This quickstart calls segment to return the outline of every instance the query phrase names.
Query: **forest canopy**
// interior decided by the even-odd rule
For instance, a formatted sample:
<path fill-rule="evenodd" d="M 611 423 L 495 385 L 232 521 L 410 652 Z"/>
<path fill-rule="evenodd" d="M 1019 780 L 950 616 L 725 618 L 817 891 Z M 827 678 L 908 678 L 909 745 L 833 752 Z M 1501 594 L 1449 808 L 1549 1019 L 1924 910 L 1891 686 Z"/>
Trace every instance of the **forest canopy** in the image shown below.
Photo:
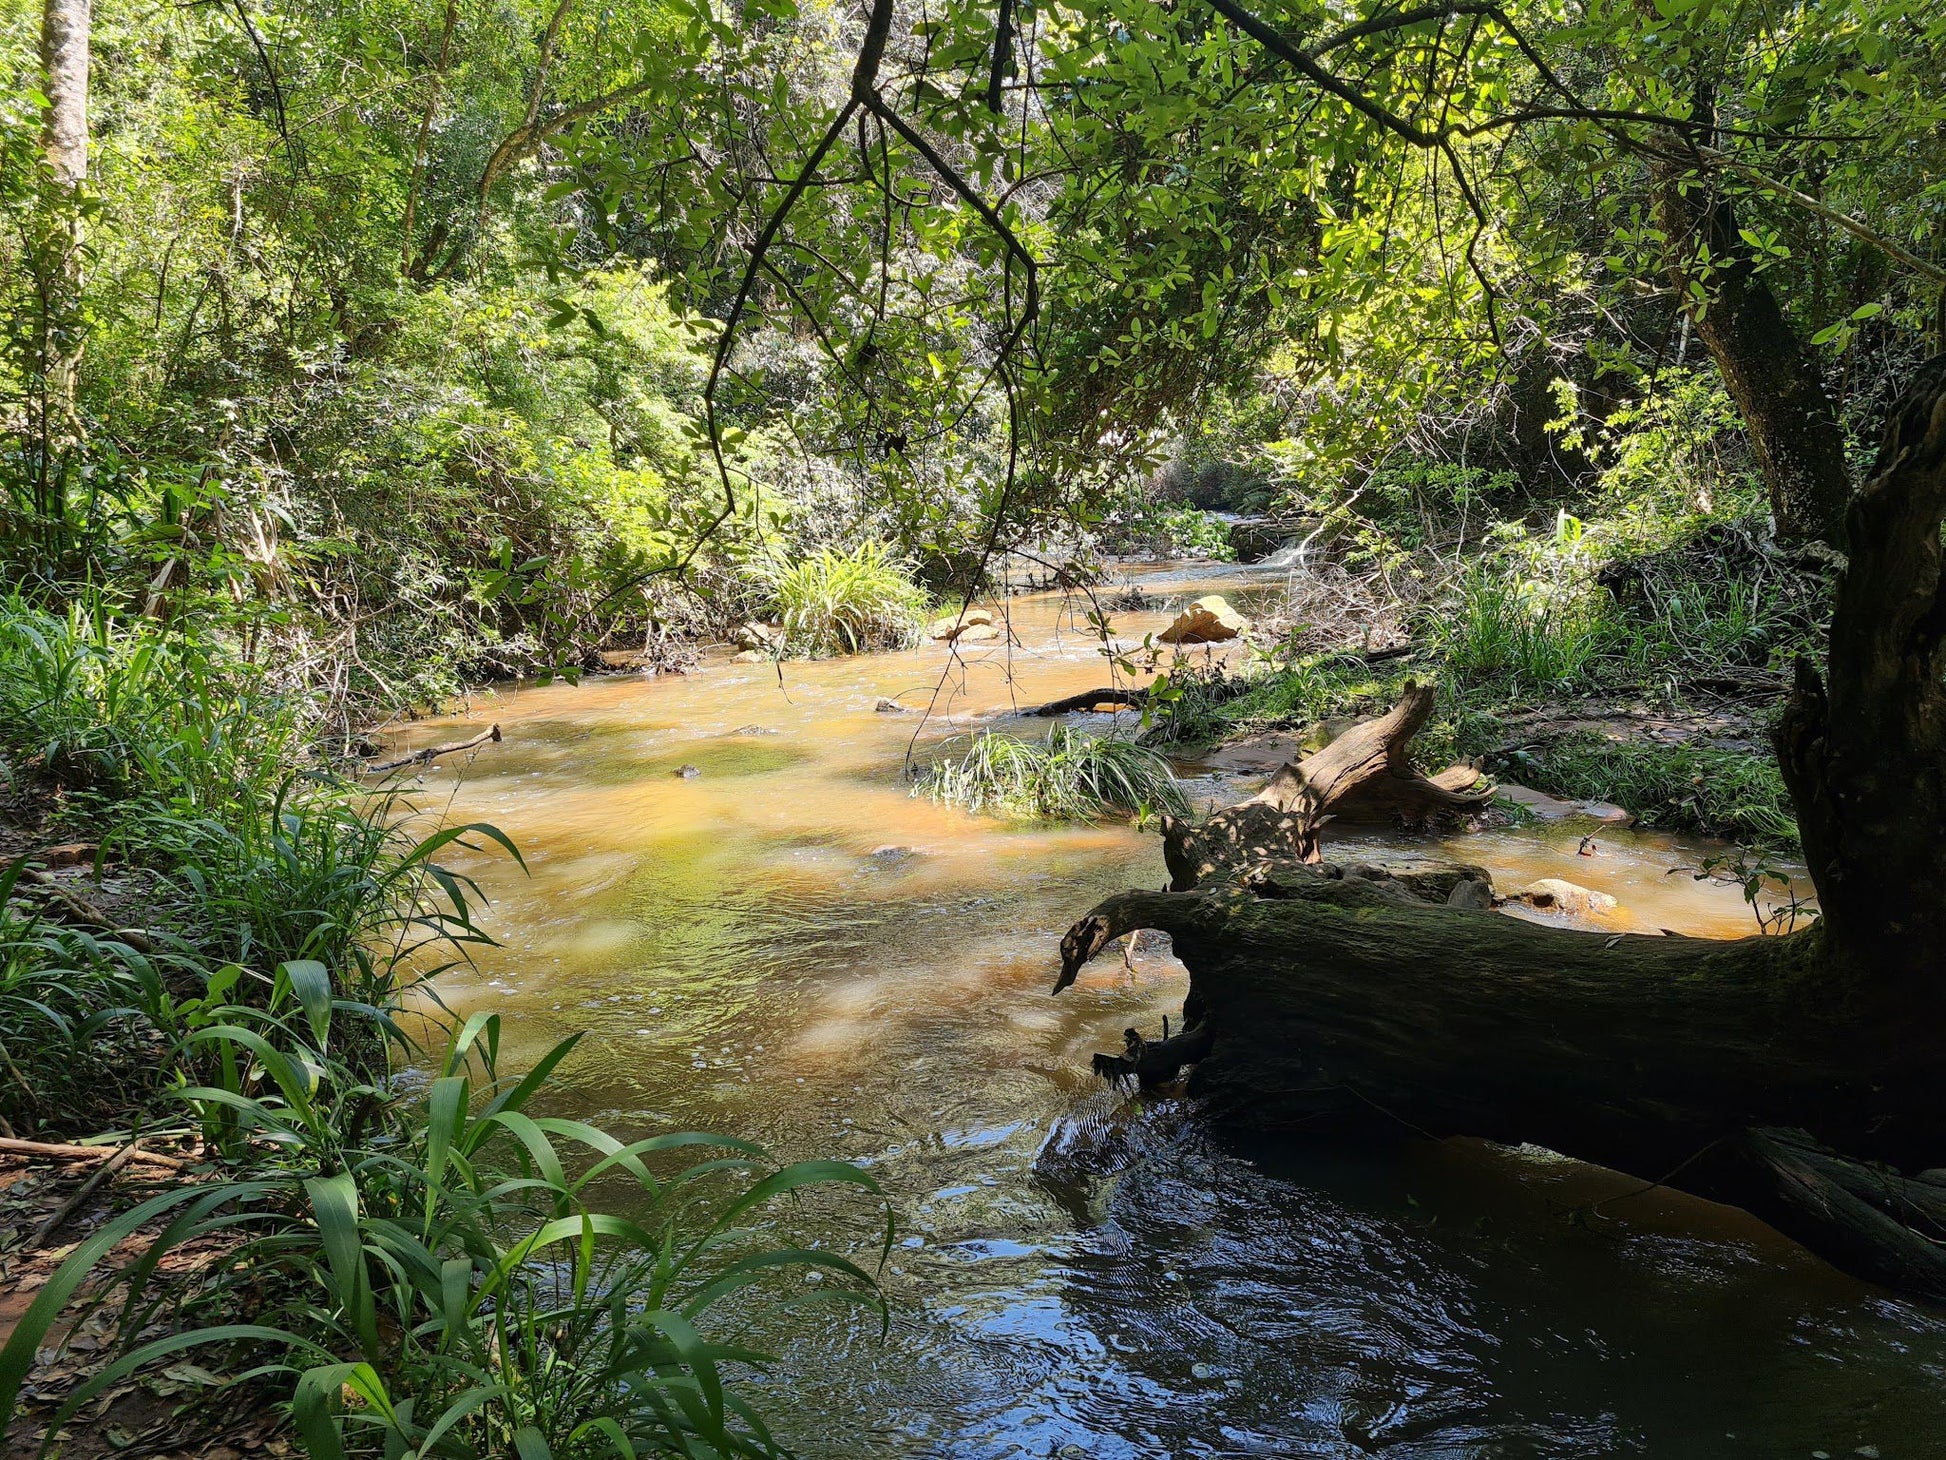
<path fill-rule="evenodd" d="M 85 169 L 62 171 L 36 10 L 12 8 L 5 138 L 9 433 L 5 531 L 17 577 L 158 579 L 176 559 L 238 602 L 274 603 L 312 671 L 374 700 L 435 696 L 461 676 L 573 667 L 618 634 L 732 624 L 763 608 L 766 559 L 864 533 L 946 590 L 993 548 L 1100 539 L 1163 464 L 1229 481 L 1239 503 L 1287 502 L 1396 537 L 1383 495 L 1427 496 L 1423 462 L 1463 467 L 1438 506 L 1497 482 L 1528 502 L 1600 488 L 1637 525 L 1749 503 L 1787 540 L 1835 542 L 1842 503 L 1889 398 L 1938 328 L 1942 17 L 1907 3 L 1242 7 L 1227 1 L 905 8 L 791 4 L 490 7 L 451 5 L 103 8 L 94 17 Z M 1629 469 L 1631 443 L 1675 417 L 1703 467 L 1652 483 Z"/>

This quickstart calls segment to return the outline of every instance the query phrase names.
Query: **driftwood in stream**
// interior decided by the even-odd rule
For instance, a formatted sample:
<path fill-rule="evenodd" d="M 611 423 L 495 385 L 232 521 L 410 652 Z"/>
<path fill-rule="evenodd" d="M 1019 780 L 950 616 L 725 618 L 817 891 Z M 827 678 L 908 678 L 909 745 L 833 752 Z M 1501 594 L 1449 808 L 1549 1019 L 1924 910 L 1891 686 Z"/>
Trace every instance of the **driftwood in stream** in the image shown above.
<path fill-rule="evenodd" d="M 1148 689 L 1131 689 L 1102 687 L 1040 705 L 1024 712 L 1027 716 L 1049 718 L 1077 711 L 1091 711 L 1102 707 L 1115 708 L 1141 708 L 1146 705 L 1149 694 Z"/>
<path fill-rule="evenodd" d="M 1946 1303 L 1946 929 L 1946 690 L 1938 651 L 1946 620 L 1940 525 L 1946 514 L 1946 363 L 1932 362 L 1895 413 L 1873 477 L 1849 511 L 1849 564 L 1837 583 L 1829 684 L 1806 666 L 1777 738 L 1826 920 L 1791 936 L 1722 941 L 1561 930 L 1424 900 L 1401 882 L 1352 876 L 1289 856 L 1287 836 L 1252 846 L 1249 825 L 1221 863 L 1163 893 L 1127 892 L 1107 899 L 1066 934 L 1060 988 L 1111 941 L 1143 928 L 1167 931 L 1192 980 L 1177 1040 L 1141 1044 L 1141 1070 L 1124 1055 L 1101 1057 L 1107 1073 L 1163 1078 L 1193 1061 L 1187 1088 L 1227 1119 L 1267 1126 L 1363 1121 L 1424 1134 L 1530 1142 L 1750 1209 L 1845 1270 Z"/>
<path fill-rule="evenodd" d="M 471 750 L 490 742 L 500 742 L 503 738 L 499 724 L 494 724 L 484 731 L 464 741 L 429 747 L 399 758 L 373 764 L 365 767 L 365 774 L 375 775 L 413 765 L 428 765 L 442 757 Z"/>
<path fill-rule="evenodd" d="M 1408 681 L 1399 704 L 1385 715 L 1361 722 L 1320 750 L 1281 767 L 1259 794 L 1217 813 L 1199 828 L 1173 816 L 1164 820 L 1165 857 L 1175 890 L 1189 889 L 1216 872 L 1267 860 L 1319 861 L 1318 833 L 1332 816 L 1396 820 L 1416 825 L 1479 807 L 1491 799 L 1492 789 L 1474 768 L 1458 764 L 1430 778 L 1413 769 L 1407 756 L 1410 739 L 1425 723 L 1435 703 L 1433 690 Z"/>

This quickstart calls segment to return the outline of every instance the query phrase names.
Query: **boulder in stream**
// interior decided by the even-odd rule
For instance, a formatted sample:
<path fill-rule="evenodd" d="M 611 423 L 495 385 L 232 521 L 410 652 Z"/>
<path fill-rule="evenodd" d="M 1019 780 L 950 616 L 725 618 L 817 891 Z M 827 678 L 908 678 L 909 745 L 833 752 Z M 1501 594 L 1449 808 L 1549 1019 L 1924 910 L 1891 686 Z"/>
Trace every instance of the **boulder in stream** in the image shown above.
<path fill-rule="evenodd" d="M 954 642 L 996 638 L 998 631 L 994 628 L 992 611 L 982 608 L 968 608 L 961 614 L 950 615 L 934 621 L 928 629 L 928 635 L 933 641 Z M 983 634 L 974 631 L 984 629 Z"/>
<path fill-rule="evenodd" d="M 1193 644 L 1223 642 L 1235 639 L 1250 628 L 1250 621 L 1242 615 L 1222 595 L 1208 595 L 1191 603 L 1159 637 L 1161 642 L 1171 644 Z"/>
<path fill-rule="evenodd" d="M 754 621 L 740 624 L 732 636 L 732 641 L 737 650 L 743 653 L 755 652 L 764 655 L 774 653 L 782 647 L 783 633 L 781 627 Z"/>
<path fill-rule="evenodd" d="M 1530 884 L 1516 895 L 1518 900 L 1535 909 L 1585 916 L 1612 914 L 1619 906 L 1618 900 L 1613 896 L 1559 878 L 1543 878 Z"/>

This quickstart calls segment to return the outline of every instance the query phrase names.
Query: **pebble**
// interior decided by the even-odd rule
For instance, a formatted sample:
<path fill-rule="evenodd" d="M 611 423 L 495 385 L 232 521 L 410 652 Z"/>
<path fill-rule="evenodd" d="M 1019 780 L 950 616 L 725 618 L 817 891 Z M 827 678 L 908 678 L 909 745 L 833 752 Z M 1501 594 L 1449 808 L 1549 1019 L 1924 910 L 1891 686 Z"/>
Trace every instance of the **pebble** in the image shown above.
<path fill-rule="evenodd" d="M 1212 1365 L 1202 1362 L 1195 1362 L 1191 1369 L 1192 1377 L 1200 1381 L 1205 1381 L 1214 1377 L 1217 1372 Z"/>

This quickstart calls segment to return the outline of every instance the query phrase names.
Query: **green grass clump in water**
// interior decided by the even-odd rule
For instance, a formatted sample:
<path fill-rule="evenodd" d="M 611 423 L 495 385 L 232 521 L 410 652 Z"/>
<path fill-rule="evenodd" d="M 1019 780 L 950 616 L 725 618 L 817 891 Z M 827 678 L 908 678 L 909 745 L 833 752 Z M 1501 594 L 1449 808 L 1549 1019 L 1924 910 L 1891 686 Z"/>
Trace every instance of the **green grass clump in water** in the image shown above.
<path fill-rule="evenodd" d="M 920 641 L 930 600 L 887 544 L 870 540 L 849 551 L 827 548 L 784 569 L 776 578 L 774 592 L 776 609 L 790 654 L 807 657 L 827 657 L 871 650 L 909 647 Z"/>
<path fill-rule="evenodd" d="M 928 775 L 925 786 L 932 799 L 972 811 L 1051 820 L 1096 820 L 1108 812 L 1140 816 L 1162 811 L 1188 815 L 1188 802 L 1167 759 L 1158 752 L 1125 739 L 1090 736 L 1065 725 L 1056 725 L 1045 741 L 1024 741 L 989 730 L 972 737 L 963 753 L 940 762 Z"/>
<path fill-rule="evenodd" d="M 1569 735 L 1540 751 L 1519 753 L 1508 769 L 1516 778 L 1547 794 L 1573 799 L 1605 799 L 1637 813 L 1647 825 L 1669 829 L 1693 830 L 1739 842 L 1769 846 L 1794 846 L 1799 838 L 1793 808 L 1778 767 L 1769 755 L 1703 746 L 1611 741 L 1594 734 Z"/>

